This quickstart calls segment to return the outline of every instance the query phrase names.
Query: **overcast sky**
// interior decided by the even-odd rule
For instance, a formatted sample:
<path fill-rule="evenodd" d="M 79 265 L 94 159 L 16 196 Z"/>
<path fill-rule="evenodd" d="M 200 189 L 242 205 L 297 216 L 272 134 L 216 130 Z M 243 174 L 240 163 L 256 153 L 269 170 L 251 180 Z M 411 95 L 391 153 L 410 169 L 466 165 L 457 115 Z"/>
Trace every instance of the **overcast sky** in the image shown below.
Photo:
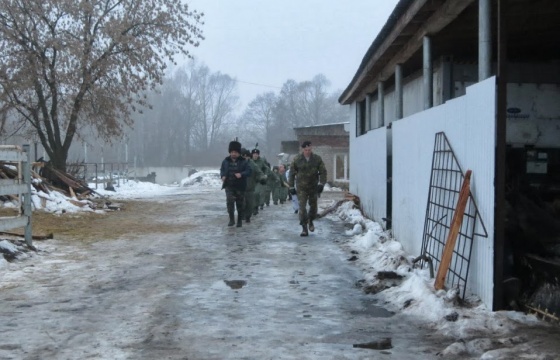
<path fill-rule="evenodd" d="M 187 0 L 192 8 L 205 13 L 203 28 L 205 39 L 198 48 L 191 50 L 195 57 L 207 65 L 211 71 L 225 73 L 237 79 L 239 92 L 243 105 L 247 105 L 258 94 L 269 91 L 278 92 L 283 83 L 289 79 L 300 81 L 310 80 L 316 75 L 322 73 L 331 81 L 330 91 L 343 90 L 350 82 L 367 50 L 387 20 L 398 0 L 212 0 Z"/>

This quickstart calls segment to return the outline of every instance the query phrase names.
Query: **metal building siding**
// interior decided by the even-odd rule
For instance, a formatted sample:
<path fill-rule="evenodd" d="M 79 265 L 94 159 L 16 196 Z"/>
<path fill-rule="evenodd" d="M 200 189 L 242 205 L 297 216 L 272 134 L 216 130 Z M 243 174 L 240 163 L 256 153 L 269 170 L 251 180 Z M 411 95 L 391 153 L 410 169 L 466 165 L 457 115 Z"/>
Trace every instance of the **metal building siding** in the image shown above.
<path fill-rule="evenodd" d="M 384 99 L 384 106 L 383 123 L 382 125 L 379 116 L 378 112 L 379 102 L 376 98 L 372 103 L 372 117 L 371 122 L 373 125 L 373 129 L 385 126 L 387 125 L 396 119 L 396 115 L 395 94 L 393 89 L 385 94 Z"/>
<path fill-rule="evenodd" d="M 393 232 L 396 239 L 401 242 L 408 253 L 417 256 L 420 252 L 431 170 L 435 133 L 442 131 L 446 134 L 463 171 L 472 169 L 471 189 L 488 233 L 488 238 L 475 237 L 467 286 L 468 291 L 478 295 L 488 307 L 492 308 L 493 292 L 494 211 L 495 115 L 495 78 L 493 77 L 468 88 L 465 96 L 448 101 L 444 104 L 415 114 L 393 123 L 393 212 L 392 216 Z"/>
<path fill-rule="evenodd" d="M 395 94 L 394 90 L 390 90 L 392 91 L 386 92 L 384 99 L 384 125 L 386 126 L 392 122 L 396 120 L 396 107 Z"/>
<path fill-rule="evenodd" d="M 350 179 L 349 188 L 350 193 L 356 193 L 357 184 L 356 179 L 359 173 L 358 160 L 357 156 L 358 152 L 357 140 L 356 136 L 357 118 L 356 116 L 357 112 L 356 107 L 357 107 L 355 102 L 348 106 L 349 108 L 348 114 L 349 122 L 349 134 L 350 138 L 349 153 L 349 167 L 350 165 L 349 174 Z"/>
<path fill-rule="evenodd" d="M 386 154 L 387 150 L 386 135 L 387 131 L 385 127 L 373 130 L 353 140 L 351 147 L 350 182 L 350 191 L 355 195 L 359 196 L 364 210 L 368 217 L 383 225 L 382 218 L 386 216 L 386 195 L 387 191 L 386 174 Z"/>
<path fill-rule="evenodd" d="M 420 76 L 413 79 L 410 79 L 407 83 L 403 85 L 403 116 L 407 117 L 416 113 L 423 111 L 424 104 L 423 103 L 423 78 Z"/>

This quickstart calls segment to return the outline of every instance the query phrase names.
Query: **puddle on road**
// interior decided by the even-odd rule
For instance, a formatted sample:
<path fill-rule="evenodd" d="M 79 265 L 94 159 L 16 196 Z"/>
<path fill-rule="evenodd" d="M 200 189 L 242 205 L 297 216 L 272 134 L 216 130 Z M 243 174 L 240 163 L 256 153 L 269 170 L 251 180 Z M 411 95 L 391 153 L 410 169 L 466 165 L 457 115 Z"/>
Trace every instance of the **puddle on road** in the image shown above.
<path fill-rule="evenodd" d="M 353 344 L 354 349 L 355 348 L 362 348 L 376 350 L 385 350 L 393 348 L 392 343 L 392 339 L 390 338 L 385 338 L 383 339 L 382 339 L 366 343 Z"/>
<path fill-rule="evenodd" d="M 225 283 L 232 289 L 239 289 L 246 285 L 247 283 L 247 281 L 243 280 L 224 280 Z"/>

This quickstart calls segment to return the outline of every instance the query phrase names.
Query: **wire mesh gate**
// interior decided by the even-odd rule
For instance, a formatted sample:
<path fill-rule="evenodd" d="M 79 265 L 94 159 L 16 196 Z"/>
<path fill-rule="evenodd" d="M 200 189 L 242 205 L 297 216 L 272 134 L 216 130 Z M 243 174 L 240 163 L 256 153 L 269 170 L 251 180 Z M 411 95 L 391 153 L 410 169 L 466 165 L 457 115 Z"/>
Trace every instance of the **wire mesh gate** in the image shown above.
<path fill-rule="evenodd" d="M 451 227 L 451 223 L 463 181 L 464 174 L 444 132 L 438 132 L 435 137 L 430 183 L 423 235 L 422 248 L 423 263 L 428 259 L 432 262 L 436 269 L 439 267 L 445 243 Z M 464 300 L 474 238 L 476 236 L 489 237 L 473 197 L 470 192 L 462 223 L 454 250 L 452 260 L 446 278 L 446 284 L 448 288 L 458 288 L 460 295 Z"/>

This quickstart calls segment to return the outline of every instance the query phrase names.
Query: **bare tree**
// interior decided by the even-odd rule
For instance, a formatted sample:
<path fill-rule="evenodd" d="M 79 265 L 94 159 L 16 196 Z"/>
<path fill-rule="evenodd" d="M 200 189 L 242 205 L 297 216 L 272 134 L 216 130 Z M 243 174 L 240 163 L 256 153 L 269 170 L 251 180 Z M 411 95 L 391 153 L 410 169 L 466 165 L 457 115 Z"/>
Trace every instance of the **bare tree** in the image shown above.
<path fill-rule="evenodd" d="M 272 92 L 268 92 L 259 95 L 253 100 L 249 104 L 247 108 L 241 117 L 242 127 L 244 130 L 242 138 L 252 144 L 257 142 L 262 145 L 260 150 L 269 154 L 277 149 L 271 149 L 273 142 L 272 140 L 274 136 L 273 131 L 274 124 L 276 121 L 274 114 L 275 109 L 277 105 L 277 96 Z"/>
<path fill-rule="evenodd" d="M 200 151 L 205 151 L 216 145 L 217 141 L 223 134 L 227 127 L 228 122 L 233 121 L 233 112 L 239 101 L 237 94 L 237 85 L 234 79 L 228 75 L 220 73 L 210 73 L 210 70 L 205 66 L 201 66 L 197 71 L 197 95 L 196 100 L 200 107 L 201 116 L 197 117 L 198 121 L 194 123 L 192 128 L 193 134 L 193 142 Z"/>
<path fill-rule="evenodd" d="M 138 157 L 143 165 L 163 165 L 174 166 L 188 164 L 199 164 L 200 155 L 204 154 L 206 158 L 214 152 L 214 145 L 226 142 L 229 137 L 230 129 L 235 127 L 232 121 L 232 115 L 237 102 L 237 90 L 235 82 L 231 77 L 220 73 L 212 73 L 208 67 L 192 60 L 187 64 L 178 68 L 166 77 L 160 90 L 156 92 L 149 93 L 149 101 L 154 104 L 152 108 L 137 116 L 135 121 L 137 124 L 130 137 L 136 139 L 136 145 L 134 150 L 138 152 Z M 217 154 L 224 154 L 221 146 Z"/>
<path fill-rule="evenodd" d="M 279 96 L 279 107 L 278 114 L 283 120 L 286 126 L 292 127 L 298 127 L 306 125 L 307 121 L 301 104 L 301 86 L 295 80 L 289 80 L 284 83 Z"/>
<path fill-rule="evenodd" d="M 187 47 L 197 45 L 203 37 L 200 28 L 202 14 L 192 10 L 180 0 L 5 0 L 0 2 L 0 55 L 2 59 L 0 66 L 0 101 L 11 108 L 21 121 L 25 121 L 36 132 L 55 168 L 65 169 L 69 148 L 80 128 L 86 124 L 93 126 L 99 135 L 106 138 L 121 135 L 124 126 L 131 123 L 131 112 L 147 104 L 146 98 L 140 95 L 147 90 L 152 90 L 162 81 L 167 63 L 180 54 L 189 55 Z"/>

